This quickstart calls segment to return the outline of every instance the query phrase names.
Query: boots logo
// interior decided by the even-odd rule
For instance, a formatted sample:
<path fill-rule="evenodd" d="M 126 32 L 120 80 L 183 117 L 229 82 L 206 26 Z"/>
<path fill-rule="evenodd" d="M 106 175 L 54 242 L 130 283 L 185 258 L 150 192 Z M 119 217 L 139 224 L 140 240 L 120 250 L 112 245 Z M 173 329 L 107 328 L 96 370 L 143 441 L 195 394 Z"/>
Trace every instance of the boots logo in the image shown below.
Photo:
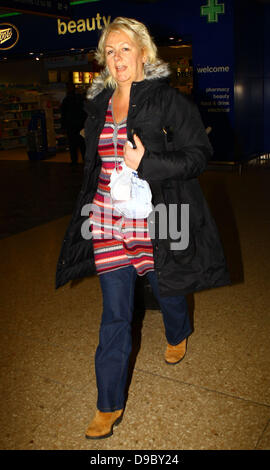
<path fill-rule="evenodd" d="M 17 43 L 19 39 L 19 32 L 17 28 L 13 25 L 8 23 L 0 23 L 0 50 L 7 50 L 13 48 Z"/>

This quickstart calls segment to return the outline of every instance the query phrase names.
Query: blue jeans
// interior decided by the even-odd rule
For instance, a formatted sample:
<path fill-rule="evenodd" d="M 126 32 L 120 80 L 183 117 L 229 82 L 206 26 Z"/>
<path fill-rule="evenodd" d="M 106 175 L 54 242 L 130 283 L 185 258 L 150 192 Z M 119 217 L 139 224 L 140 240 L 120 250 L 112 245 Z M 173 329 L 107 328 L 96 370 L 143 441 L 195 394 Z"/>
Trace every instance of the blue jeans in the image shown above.
<path fill-rule="evenodd" d="M 99 336 L 99 344 L 96 351 L 95 364 L 98 395 L 97 408 L 102 412 L 118 410 L 124 408 L 125 402 L 125 392 L 130 354 L 132 349 L 131 326 L 133 313 L 135 284 L 137 275 L 135 268 L 132 266 L 99 275 L 103 297 L 103 311 Z M 154 294 L 158 301 L 162 312 L 166 338 L 169 343 L 173 345 L 178 344 L 191 333 L 191 329 L 185 296 L 165 297 L 160 297 L 157 278 L 155 272 L 151 271 L 147 275 Z"/>

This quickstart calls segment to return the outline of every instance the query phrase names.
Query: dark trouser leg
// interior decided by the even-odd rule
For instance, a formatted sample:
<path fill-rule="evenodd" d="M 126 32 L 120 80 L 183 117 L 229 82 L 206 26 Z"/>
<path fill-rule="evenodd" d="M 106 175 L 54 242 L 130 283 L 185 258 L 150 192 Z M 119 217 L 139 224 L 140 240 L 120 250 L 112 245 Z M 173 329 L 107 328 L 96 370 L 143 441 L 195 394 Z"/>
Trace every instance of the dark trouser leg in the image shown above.
<path fill-rule="evenodd" d="M 78 140 L 78 146 L 79 146 L 82 158 L 83 162 L 84 161 L 85 153 L 86 149 L 85 140 L 81 135 L 79 135 Z"/>
<path fill-rule="evenodd" d="M 124 408 L 125 400 L 125 389 L 126 385 L 129 361 L 132 346 L 131 331 L 131 323 L 133 314 L 135 281 L 137 275 L 134 267 L 127 267 L 103 274 L 99 275 L 103 298 L 103 311 L 100 329 L 100 338 L 95 358 L 96 375 L 98 394 L 97 408 L 101 411 L 105 412 Z"/>
<path fill-rule="evenodd" d="M 179 343 L 189 336 L 192 332 L 188 312 L 187 302 L 185 296 L 180 295 L 178 296 L 173 296 L 161 297 L 159 293 L 158 282 L 156 274 L 153 270 L 147 274 L 148 279 L 150 283 L 154 294 L 159 303 L 161 311 L 163 316 L 163 320 L 165 329 L 165 333 L 168 343 L 172 345 L 175 345 Z"/>
<path fill-rule="evenodd" d="M 78 161 L 78 138 L 77 134 L 71 131 L 68 131 L 67 134 L 68 139 L 69 149 L 71 160 L 72 163 L 77 163 Z"/>

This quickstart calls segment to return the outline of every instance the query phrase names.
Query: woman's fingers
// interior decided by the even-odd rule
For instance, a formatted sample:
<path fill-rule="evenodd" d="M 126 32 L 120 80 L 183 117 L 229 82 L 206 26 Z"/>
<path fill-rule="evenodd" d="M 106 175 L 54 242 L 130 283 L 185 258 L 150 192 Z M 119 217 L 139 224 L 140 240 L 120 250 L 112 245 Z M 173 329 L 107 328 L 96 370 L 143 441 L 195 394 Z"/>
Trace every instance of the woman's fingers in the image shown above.
<path fill-rule="evenodd" d="M 136 146 L 136 148 L 131 147 L 129 142 L 127 141 L 124 146 L 124 156 L 126 165 L 131 168 L 135 170 L 137 170 L 145 150 L 143 145 L 139 137 L 135 134 L 134 133 L 133 139 L 134 137 L 134 142 Z"/>
<path fill-rule="evenodd" d="M 133 135 L 134 141 L 134 142 L 137 148 L 142 149 L 142 148 L 144 149 L 143 145 L 139 137 L 135 134 Z"/>

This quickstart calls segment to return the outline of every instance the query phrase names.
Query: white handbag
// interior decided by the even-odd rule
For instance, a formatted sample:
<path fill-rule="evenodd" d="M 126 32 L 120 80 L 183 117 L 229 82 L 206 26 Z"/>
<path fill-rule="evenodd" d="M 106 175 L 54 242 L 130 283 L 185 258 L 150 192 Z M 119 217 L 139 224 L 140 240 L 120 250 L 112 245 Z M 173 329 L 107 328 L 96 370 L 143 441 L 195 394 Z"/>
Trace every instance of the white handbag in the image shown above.
<path fill-rule="evenodd" d="M 138 219 L 147 218 L 153 209 L 152 202 L 152 195 L 149 184 L 144 180 L 140 179 L 138 176 L 137 171 L 131 169 L 123 162 L 121 164 L 122 170 L 114 169 L 111 175 L 110 183 L 109 185 L 111 189 L 111 196 L 113 204 L 113 208 L 117 210 L 121 214 L 127 218 Z"/>

